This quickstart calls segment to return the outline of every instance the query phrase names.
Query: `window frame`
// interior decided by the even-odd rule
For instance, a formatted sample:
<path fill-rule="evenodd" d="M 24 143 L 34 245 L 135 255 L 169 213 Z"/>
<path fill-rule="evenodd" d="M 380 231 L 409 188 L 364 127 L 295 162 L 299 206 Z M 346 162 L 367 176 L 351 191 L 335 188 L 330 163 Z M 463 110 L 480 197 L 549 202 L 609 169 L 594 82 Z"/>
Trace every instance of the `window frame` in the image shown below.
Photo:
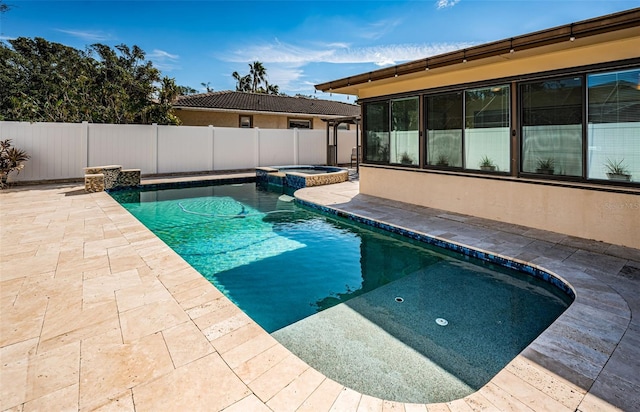
<path fill-rule="evenodd" d="M 241 114 L 240 116 L 239 114 L 239 128 L 253 128 L 253 115 L 245 115 Z M 243 126 L 243 118 L 248 118 L 249 122 L 249 125 L 247 126 Z"/>
<path fill-rule="evenodd" d="M 404 167 L 419 167 L 421 162 L 420 155 L 420 140 L 421 116 L 420 111 L 421 107 L 420 100 L 421 100 L 420 95 L 413 95 L 392 99 L 389 100 L 389 135 L 390 151 L 388 163 L 392 165 L 400 165 Z M 394 162 L 391 155 L 391 143 L 400 141 L 397 136 L 396 136 L 394 141 L 394 132 L 410 132 L 414 131 L 413 129 L 407 130 L 396 130 L 393 124 L 394 118 L 394 102 L 410 101 L 408 100 L 415 100 L 416 106 L 416 111 L 415 113 L 416 117 L 417 129 L 415 129 L 416 135 L 418 139 L 417 145 L 415 148 L 418 158 L 414 161 L 407 151 L 403 152 L 408 155 L 412 163 L 403 162 L 402 160 L 405 156 L 400 156 L 401 161 L 397 161 L 398 157 L 396 152 L 396 158 Z"/>
<path fill-rule="evenodd" d="M 586 136 L 587 132 L 586 127 L 586 109 L 585 105 L 586 101 L 586 72 L 582 73 L 568 73 L 564 75 L 548 76 L 544 76 L 533 79 L 527 79 L 517 82 L 518 98 L 518 126 L 517 124 L 519 138 L 517 150 L 519 154 L 518 171 L 518 176 L 540 179 L 544 179 L 571 181 L 584 181 L 586 174 L 586 165 L 585 161 L 586 155 Z M 524 99 L 523 86 L 539 82 L 544 82 L 557 81 L 570 78 L 579 78 L 581 83 L 580 99 L 581 101 L 580 113 L 581 119 L 580 125 L 581 129 L 581 134 L 580 138 L 581 144 L 580 148 L 581 152 L 580 158 L 581 166 L 580 174 L 572 175 L 538 172 L 537 171 L 531 172 L 524 170 L 525 159 L 524 152 L 525 147 L 524 138 Z"/>
<path fill-rule="evenodd" d="M 430 169 L 464 170 L 464 124 L 465 118 L 464 89 L 450 89 L 452 90 L 443 91 L 436 93 L 430 93 L 422 95 L 423 109 L 423 119 L 422 124 L 424 139 L 424 157 L 422 163 L 423 167 Z M 430 98 L 449 95 L 455 95 L 453 94 L 460 95 L 460 129 L 441 129 L 444 130 L 460 130 L 460 166 L 452 166 L 448 164 L 441 164 L 441 162 L 437 161 L 433 165 L 429 163 L 430 150 L 429 149 L 429 128 L 428 124 L 429 120 L 428 111 L 430 106 L 428 100 Z"/>
<path fill-rule="evenodd" d="M 638 129 L 640 129 L 640 112 L 630 109 L 630 114 L 636 113 L 628 119 L 618 119 L 618 121 L 609 121 L 591 122 L 589 117 L 591 114 L 589 106 L 591 105 L 590 96 L 590 83 L 591 77 L 615 75 L 628 72 L 638 75 L 637 83 L 631 88 L 637 91 L 638 100 L 629 100 L 633 106 L 640 108 L 640 63 L 636 66 L 626 67 L 616 67 L 605 70 L 585 72 L 584 94 L 585 120 L 585 143 L 584 158 L 585 166 L 584 171 L 586 181 L 591 182 L 609 184 L 613 183 L 627 185 L 640 185 L 638 169 L 640 169 L 640 161 L 628 163 L 628 152 L 612 159 L 607 155 L 605 160 L 599 159 L 602 163 L 598 163 L 605 173 L 606 177 L 598 177 L 595 165 L 591 165 L 590 158 L 592 148 L 596 150 L 595 139 L 597 125 L 612 124 L 638 123 Z M 616 133 L 606 133 L 607 140 L 620 139 L 620 135 Z M 616 90 L 615 101 L 621 93 L 618 88 L 622 82 L 616 79 Z M 632 158 L 640 159 L 640 148 L 637 152 L 632 154 Z M 638 130 L 638 142 L 635 148 L 640 147 L 640 130 Z M 620 153 L 627 151 L 627 146 L 623 145 Z M 633 141 L 628 148 L 633 148 Z M 636 181 L 631 179 L 636 175 Z M 598 157 L 594 151 L 594 158 Z M 612 96 L 608 94 L 607 100 Z"/>
<path fill-rule="evenodd" d="M 512 83 L 504 81 L 502 82 L 492 82 L 460 88 L 445 90 L 435 93 L 422 93 L 423 111 L 424 118 L 422 126 L 424 131 L 424 159 L 422 167 L 428 169 L 440 169 L 458 171 L 468 173 L 501 174 L 503 175 L 512 173 L 511 156 L 512 158 L 512 144 L 511 137 L 513 125 L 513 117 L 512 108 L 514 96 Z M 467 150 L 469 146 L 469 130 L 474 129 L 467 126 L 468 97 L 468 92 L 476 91 L 484 89 L 493 89 L 498 87 L 506 88 L 507 92 L 505 109 L 506 111 L 504 118 L 508 125 L 504 126 L 507 130 L 508 146 L 506 149 L 509 159 L 503 163 L 507 166 L 501 170 L 494 162 L 493 167 L 482 168 L 478 165 L 468 163 L 467 154 Z M 456 165 L 444 165 L 436 163 L 429 163 L 429 120 L 429 98 L 447 95 L 459 95 L 460 113 L 460 129 L 454 129 L 460 131 L 459 157 L 461 161 Z"/>
<path fill-rule="evenodd" d="M 463 135 L 462 139 L 463 155 L 463 167 L 466 172 L 480 172 L 494 174 L 500 173 L 505 174 L 510 174 L 512 166 L 510 160 L 512 156 L 512 150 L 511 131 L 513 128 L 512 104 L 514 98 L 512 84 L 507 82 L 497 82 L 482 86 L 465 88 L 463 94 Z M 469 103 L 468 96 L 470 92 L 486 90 L 489 89 L 496 96 L 501 96 L 497 93 L 502 91 L 505 96 L 498 102 L 502 110 L 500 113 L 501 118 L 499 127 L 476 127 L 475 122 L 473 127 L 468 126 L 468 115 Z M 484 128 L 499 129 L 506 129 L 507 148 L 502 148 L 501 144 L 498 147 L 506 150 L 506 159 L 500 159 L 499 153 L 501 150 L 491 152 L 487 155 L 487 151 L 479 158 L 477 163 L 471 164 L 467 161 L 472 146 L 471 141 L 471 130 L 480 129 Z M 494 100 L 492 99 L 486 104 L 485 108 Z"/>
<path fill-rule="evenodd" d="M 413 96 L 420 97 L 420 150 L 420 163 L 417 171 L 426 172 L 435 170 L 472 175 L 496 175 L 500 177 L 527 178 L 525 179 L 565 181 L 569 184 L 582 183 L 640 188 L 640 181 L 622 182 L 613 182 L 608 180 L 589 178 L 589 147 L 588 110 L 589 76 L 593 75 L 636 70 L 640 70 L 640 57 L 624 60 L 558 69 L 535 73 L 528 73 L 498 78 L 418 90 L 368 98 L 360 99 L 362 114 L 363 151 L 366 151 L 366 104 Z M 459 91 L 463 93 L 467 90 L 494 86 L 492 85 L 506 85 L 510 87 L 509 128 L 509 151 L 510 155 L 509 170 L 490 172 L 473 169 L 448 167 L 444 168 L 427 164 L 427 138 L 426 97 L 434 95 Z M 570 77 L 581 77 L 581 114 L 582 118 L 581 153 L 580 159 L 582 172 L 580 176 L 564 175 L 545 175 L 523 172 L 523 160 L 522 155 L 523 141 L 522 128 L 523 112 L 521 84 Z M 393 168 L 402 166 L 389 162 L 373 161 L 363 158 L 363 164 L 370 164 Z"/>
<path fill-rule="evenodd" d="M 369 145 L 369 141 L 365 127 L 368 123 L 366 105 L 371 104 L 386 104 L 387 106 L 386 114 L 387 130 L 386 129 L 387 137 L 387 143 L 390 144 L 390 125 L 391 121 L 390 116 L 390 99 L 379 99 L 368 102 L 362 106 L 362 161 L 372 163 L 370 164 L 390 165 L 389 160 L 376 160 L 368 158 Z"/>
<path fill-rule="evenodd" d="M 287 120 L 287 128 L 290 129 L 313 129 L 313 118 L 304 118 L 292 117 L 288 117 Z M 309 126 L 310 127 L 298 127 L 296 126 L 292 127 L 291 123 L 293 122 L 308 122 Z"/>

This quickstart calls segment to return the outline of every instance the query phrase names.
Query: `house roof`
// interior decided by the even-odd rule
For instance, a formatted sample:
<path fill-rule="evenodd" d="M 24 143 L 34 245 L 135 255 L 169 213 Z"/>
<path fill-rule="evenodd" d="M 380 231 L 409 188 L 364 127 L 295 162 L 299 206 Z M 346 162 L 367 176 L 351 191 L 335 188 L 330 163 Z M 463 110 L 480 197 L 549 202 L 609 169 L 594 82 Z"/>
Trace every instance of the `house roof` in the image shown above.
<path fill-rule="evenodd" d="M 315 89 L 319 91 L 358 95 L 359 88 L 370 87 L 366 84 L 393 82 L 395 78 L 407 75 L 425 75 L 425 72 L 433 73 L 432 69 L 438 69 L 456 66 L 493 57 L 503 57 L 529 50 L 541 49 L 548 45 L 570 44 L 577 39 L 587 39 L 594 36 L 625 30 L 630 30 L 637 34 L 640 26 L 640 7 L 620 12 L 544 30 L 450 52 L 430 57 L 423 58 L 373 71 L 331 81 L 315 85 Z"/>
<path fill-rule="evenodd" d="M 304 97 L 295 97 L 231 91 L 220 91 L 200 94 L 180 96 L 173 104 L 174 108 L 189 109 L 197 109 L 217 111 L 236 111 L 287 114 L 297 114 L 321 116 L 355 116 L 360 114 L 360 106 L 336 101 L 316 99 Z"/>

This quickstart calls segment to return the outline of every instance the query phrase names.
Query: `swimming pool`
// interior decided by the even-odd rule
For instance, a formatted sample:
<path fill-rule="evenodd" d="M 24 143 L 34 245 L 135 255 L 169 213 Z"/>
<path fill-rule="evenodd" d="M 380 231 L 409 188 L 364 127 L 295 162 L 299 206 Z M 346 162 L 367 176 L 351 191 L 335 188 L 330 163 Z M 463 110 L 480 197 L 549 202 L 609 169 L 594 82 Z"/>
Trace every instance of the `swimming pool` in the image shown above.
<path fill-rule="evenodd" d="M 420 243 L 376 229 L 311 211 L 298 206 L 288 197 L 257 190 L 253 183 L 230 185 L 148 191 L 124 191 L 111 193 L 117 200 L 272 335 L 309 364 L 334 380 L 363 393 L 386 399 L 408 402 L 442 402 L 466 396 L 487 382 L 557 317 L 570 304 L 570 299 L 556 287 L 531 276 Z"/>

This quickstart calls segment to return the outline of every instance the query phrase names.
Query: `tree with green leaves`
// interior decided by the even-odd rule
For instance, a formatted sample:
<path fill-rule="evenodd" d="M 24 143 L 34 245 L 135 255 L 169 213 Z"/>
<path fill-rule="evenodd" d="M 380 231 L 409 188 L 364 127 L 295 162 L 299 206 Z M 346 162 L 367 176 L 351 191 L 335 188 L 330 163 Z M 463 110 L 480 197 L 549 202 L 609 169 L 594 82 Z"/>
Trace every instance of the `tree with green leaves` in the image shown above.
<path fill-rule="evenodd" d="M 236 71 L 232 72 L 232 76 L 236 81 L 236 91 L 254 93 L 273 94 L 277 95 L 280 94 L 278 85 L 269 84 L 267 77 L 267 73 L 266 69 L 262 63 L 258 61 L 249 64 L 249 74 L 242 76 Z"/>
<path fill-rule="evenodd" d="M 178 95 L 182 96 L 183 95 L 188 95 L 197 94 L 198 92 L 197 90 L 189 86 L 185 86 L 179 85 L 181 86 L 177 86 Z"/>
<path fill-rule="evenodd" d="M 214 90 L 211 86 L 210 88 L 210 82 L 205 83 L 203 82 L 200 84 L 205 88 L 207 93 L 209 93 L 213 91 Z"/>
<path fill-rule="evenodd" d="M 265 82 L 266 86 L 265 91 L 266 94 L 278 95 L 280 94 L 278 85 L 274 85 L 270 84 L 267 82 Z"/>
<path fill-rule="evenodd" d="M 262 63 L 258 61 L 253 61 L 255 62 L 249 64 L 249 75 L 251 79 L 251 92 L 256 93 L 258 90 L 260 85 L 266 81 L 266 70 Z"/>
<path fill-rule="evenodd" d="M 10 47 L 0 42 L 0 59 L 3 63 L 0 67 L 0 116 L 5 120 L 40 122 L 76 122 L 87 121 L 97 123 L 141 123 L 178 124 L 179 120 L 174 114 L 169 99 L 178 95 L 174 79 L 161 79 L 160 71 L 145 59 L 145 52 L 137 46 L 118 45 L 114 48 L 101 44 L 93 44 L 83 51 L 39 38 L 20 38 L 9 40 Z"/>
<path fill-rule="evenodd" d="M 237 71 L 232 72 L 232 76 L 236 81 L 236 91 L 245 92 L 251 92 L 251 79 L 250 75 L 241 76 Z"/>

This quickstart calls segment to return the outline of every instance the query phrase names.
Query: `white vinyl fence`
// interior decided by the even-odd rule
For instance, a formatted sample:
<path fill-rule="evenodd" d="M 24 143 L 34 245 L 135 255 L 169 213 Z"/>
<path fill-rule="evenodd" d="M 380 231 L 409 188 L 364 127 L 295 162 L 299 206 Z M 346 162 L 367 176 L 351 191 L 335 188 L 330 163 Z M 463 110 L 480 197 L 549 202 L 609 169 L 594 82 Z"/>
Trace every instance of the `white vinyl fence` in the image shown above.
<path fill-rule="evenodd" d="M 319 165 L 327 163 L 327 130 L 285 129 L 250 129 L 190 126 L 130 125 L 79 123 L 50 123 L 0 122 L 0 140 L 11 139 L 13 146 L 26 151 L 31 157 L 19 175 L 11 173 L 9 181 L 33 181 L 83 178 L 83 167 L 110 165 L 121 165 L 126 169 L 140 169 L 143 175 L 171 173 L 249 169 L 260 166 L 297 165 Z M 356 130 L 338 130 L 338 164 L 350 163 L 351 149 L 356 146 Z"/>

